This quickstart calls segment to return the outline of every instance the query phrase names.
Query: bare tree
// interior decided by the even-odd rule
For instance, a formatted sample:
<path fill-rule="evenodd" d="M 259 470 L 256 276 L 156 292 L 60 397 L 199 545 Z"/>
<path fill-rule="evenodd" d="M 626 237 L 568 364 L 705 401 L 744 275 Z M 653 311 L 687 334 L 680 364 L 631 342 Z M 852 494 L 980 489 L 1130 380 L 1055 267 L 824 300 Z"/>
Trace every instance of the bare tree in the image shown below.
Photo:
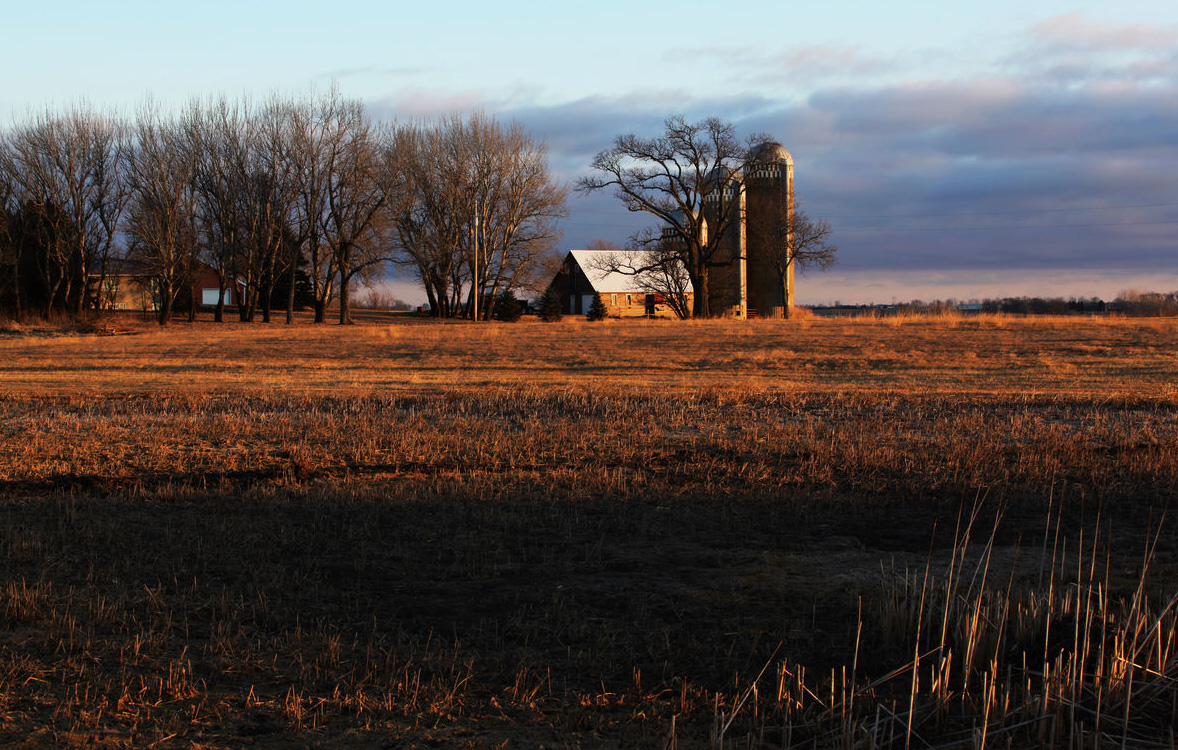
<path fill-rule="evenodd" d="M 306 258 L 309 265 L 314 305 L 314 319 L 316 323 L 324 323 L 326 307 L 333 297 L 335 272 L 333 258 L 323 239 L 322 219 L 326 211 L 327 184 L 325 159 L 327 123 L 332 120 L 341 99 L 334 88 L 327 96 L 293 102 L 289 113 L 291 130 L 291 162 L 295 184 L 295 197 L 292 224 L 299 255 Z M 287 309 L 287 324 L 291 323 L 293 318 L 295 279 L 297 260 L 290 269 Z"/>
<path fill-rule="evenodd" d="M 503 124 L 479 112 L 468 117 L 451 116 L 432 128 L 404 128 L 397 138 L 398 159 L 405 165 L 406 187 L 403 199 L 395 204 L 400 262 L 415 268 L 435 315 L 457 314 L 464 296 L 472 318 L 489 319 L 503 291 L 534 287 L 547 268 L 559 232 L 558 222 L 565 214 L 566 191 L 549 172 L 546 145 L 535 141 L 518 123 Z"/>
<path fill-rule="evenodd" d="M 651 230 L 637 234 L 631 247 L 621 249 L 604 242 L 593 243 L 586 249 L 605 251 L 594 263 L 594 269 L 603 274 L 615 273 L 632 277 L 632 285 L 638 293 L 651 296 L 668 307 L 679 319 L 689 319 L 692 314 L 692 287 L 690 277 L 682 261 L 681 254 L 672 243 L 662 243 L 660 235 Z"/>
<path fill-rule="evenodd" d="M 518 122 L 506 126 L 477 114 L 470 119 L 468 130 L 480 152 L 488 156 L 487 194 L 475 207 L 482 212 L 478 225 L 482 233 L 478 249 L 484 256 L 474 283 L 478 294 L 492 302 L 482 316 L 488 318 L 494 316 L 494 306 L 503 292 L 525 287 L 534 289 L 542 270 L 549 269 L 553 248 L 560 237 L 559 220 L 567 215 L 565 204 L 567 192 L 549 172 L 546 146 L 533 140 Z"/>
<path fill-rule="evenodd" d="M 312 284 L 316 322 L 324 322 L 327 305 L 339 294 L 341 322 L 349 322 L 349 296 L 352 279 L 375 270 L 386 258 L 388 206 L 397 169 L 390 169 L 387 156 L 389 134 L 372 124 L 360 102 L 343 98 L 335 87 L 326 94 L 291 106 L 290 119 L 291 135 L 290 154 L 296 197 L 291 225 L 294 240 L 305 252 Z M 290 268 L 291 305 L 293 300 L 295 266 Z"/>
<path fill-rule="evenodd" d="M 67 148 L 58 119 L 48 111 L 14 129 L 10 140 L 11 146 L 7 156 L 12 161 L 5 167 L 16 184 L 26 215 L 26 236 L 34 240 L 37 247 L 34 257 L 38 280 L 43 292 L 43 316 L 48 317 L 55 307 L 64 307 L 70 293 L 70 285 L 73 280 L 69 267 L 71 252 L 76 245 L 70 212 L 66 207 L 69 200 L 69 190 L 64 176 L 56 166 L 61 160 L 56 152 Z"/>
<path fill-rule="evenodd" d="M 125 166 L 130 147 L 130 133 L 125 121 L 112 118 L 100 118 L 93 121 L 92 127 L 87 129 L 90 155 L 90 176 L 91 188 L 89 200 L 92 210 L 90 214 L 93 227 L 87 234 L 90 239 L 88 257 L 87 278 L 95 278 L 94 291 L 87 290 L 97 309 L 101 310 L 107 301 L 105 292 L 110 260 L 114 253 L 115 237 L 121 232 L 123 216 L 129 202 L 130 193 L 124 173 Z M 93 273 L 97 264 L 98 274 Z"/>
<path fill-rule="evenodd" d="M 238 296 L 238 318 L 243 321 L 252 321 L 257 304 L 268 234 L 264 205 L 270 188 L 265 175 L 260 172 L 258 153 L 260 149 L 259 124 L 249 101 L 242 101 L 227 120 L 224 116 L 217 116 L 218 147 L 222 155 L 221 164 L 228 190 L 229 211 L 234 220 L 236 232 L 230 250 L 223 279 L 228 278 Z"/>
<path fill-rule="evenodd" d="M 325 177 L 326 187 L 326 210 L 322 220 L 323 237 L 331 250 L 339 280 L 339 323 L 351 324 L 349 304 L 350 286 L 354 277 L 387 260 L 381 224 L 397 177 L 396 169 L 385 168 L 382 161 L 386 152 L 382 142 L 387 133 L 371 123 L 359 101 L 345 101 L 336 109 L 334 118 L 327 122 Z"/>
<path fill-rule="evenodd" d="M 794 268 L 803 271 L 810 268 L 825 270 L 837 262 L 837 246 L 832 243 L 833 229 L 827 220 L 812 219 L 797 206 L 792 209 L 783 201 L 775 210 L 777 215 L 766 214 L 749 221 L 747 232 L 751 242 L 762 243 L 782 285 L 783 298 L 786 302 L 785 314 L 788 318 L 792 313 L 794 294 Z"/>
<path fill-rule="evenodd" d="M 222 97 L 207 103 L 193 101 L 185 114 L 184 124 L 188 141 L 191 145 L 193 162 L 192 183 L 196 207 L 196 223 L 202 260 L 218 274 L 218 288 L 214 316 L 216 323 L 224 320 L 226 291 L 234 284 L 234 268 L 235 258 L 246 233 L 241 202 L 242 183 L 235 169 L 235 162 L 244 164 L 244 156 L 233 152 L 245 148 L 241 141 L 241 115 L 238 105 Z M 194 305 L 202 301 L 194 299 Z"/>
<path fill-rule="evenodd" d="M 756 158 L 751 145 L 768 139 L 757 134 L 744 143 L 737 139 L 734 126 L 714 118 L 693 123 L 680 116 L 666 119 L 662 135 L 645 139 L 632 134 L 619 136 L 612 147 L 597 154 L 591 164 L 596 173 L 577 180 L 577 190 L 584 193 L 611 188 L 630 212 L 646 212 L 660 219 L 665 231 L 660 241 L 678 255 L 694 287 L 693 313 L 697 316 L 711 317 L 709 269 L 731 264 L 724 245 L 724 233 L 740 221 L 740 187 L 736 177 Z"/>
<path fill-rule="evenodd" d="M 261 214 L 258 239 L 261 245 L 262 268 L 260 294 L 264 321 L 269 323 L 273 301 L 273 293 L 281 277 L 288 274 L 291 297 L 294 291 L 294 276 L 298 263 L 298 244 L 292 231 L 293 217 L 298 196 L 293 129 L 293 107 L 277 97 L 272 97 L 257 114 L 255 180 L 259 190 L 256 205 Z"/>
<path fill-rule="evenodd" d="M 18 210 L 14 200 L 14 191 L 12 178 L 4 167 L 8 159 L 3 155 L 8 149 L 7 138 L 0 134 L 0 312 L 7 312 L 19 317 L 21 312 L 21 289 L 19 271 L 18 255 L 13 224 Z"/>
<path fill-rule="evenodd" d="M 397 243 L 394 262 L 413 269 L 426 293 L 431 312 L 436 317 L 451 317 L 460 307 L 459 290 L 453 282 L 469 234 L 459 206 L 460 180 L 444 183 L 456 175 L 445 167 L 447 151 L 437 130 L 411 125 L 396 130 L 386 164 L 395 165 L 406 181 L 405 189 L 389 204 Z"/>
<path fill-rule="evenodd" d="M 292 229 L 298 190 L 292 105 L 274 96 L 258 108 L 247 100 L 232 104 L 221 98 L 198 112 L 195 129 L 201 144 L 197 186 L 201 201 L 202 234 L 209 260 L 218 270 L 220 292 L 215 319 L 221 320 L 226 288 L 234 287 L 240 319 L 251 322 L 260 306 L 264 321 L 269 323 L 274 291 L 279 277 L 297 266 L 297 242 Z"/>
<path fill-rule="evenodd" d="M 126 148 L 125 128 L 120 122 L 76 106 L 61 116 L 47 111 L 16 127 L 8 140 L 8 147 L 0 151 L 0 170 L 6 174 L 25 210 L 37 213 L 36 222 L 41 235 L 37 266 L 45 292 L 45 315 L 55 307 L 77 313 L 100 305 L 102 282 L 126 202 L 126 193 L 118 165 Z"/>
<path fill-rule="evenodd" d="M 327 197 L 322 143 L 324 130 L 316 116 L 320 101 L 287 100 L 274 96 L 257 107 L 247 99 L 232 102 L 223 96 L 204 102 L 192 102 L 183 120 L 195 155 L 194 189 L 197 200 L 201 257 L 217 272 L 219 289 L 215 304 L 215 320 L 222 321 L 230 288 L 241 320 L 252 320 L 260 306 L 264 322 L 269 322 L 276 288 L 284 279 L 287 285 L 287 323 L 292 322 L 296 275 L 304 245 L 314 243 L 313 261 L 327 276 L 317 288 L 317 321 L 323 321 L 323 307 L 331 300 L 336 264 L 323 240 Z"/>
<path fill-rule="evenodd" d="M 676 248 L 665 243 L 657 242 L 645 251 L 628 251 L 634 260 L 627 260 L 627 267 L 635 271 L 635 281 L 641 292 L 652 295 L 658 300 L 667 305 L 679 319 L 689 319 L 692 315 L 692 287 L 690 277 Z M 636 252 L 642 254 L 634 257 Z"/>
<path fill-rule="evenodd" d="M 134 144 L 128 160 L 127 174 L 131 197 L 127 230 L 132 240 L 132 249 L 149 264 L 154 283 L 159 324 L 164 325 L 171 320 L 173 307 L 191 272 L 192 250 L 196 245 L 196 199 L 192 188 L 195 170 L 195 150 L 184 127 L 173 120 L 165 119 L 154 105 L 148 104 L 139 113 L 134 128 Z"/>

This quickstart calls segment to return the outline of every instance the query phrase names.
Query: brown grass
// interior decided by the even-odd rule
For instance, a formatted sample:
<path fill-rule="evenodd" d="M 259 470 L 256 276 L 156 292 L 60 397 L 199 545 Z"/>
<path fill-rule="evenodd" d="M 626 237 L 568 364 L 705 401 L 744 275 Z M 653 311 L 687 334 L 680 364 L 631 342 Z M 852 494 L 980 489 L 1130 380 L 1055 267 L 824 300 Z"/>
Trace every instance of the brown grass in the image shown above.
<path fill-rule="evenodd" d="M 110 325 L 109 330 L 136 335 L 100 336 L 81 334 L 0 336 L 0 387 L 5 393 L 26 395 L 185 392 L 315 394 L 413 393 L 458 387 L 515 386 L 673 390 L 679 392 L 711 388 L 821 393 L 852 391 L 993 394 L 1119 396 L 1177 397 L 1176 320 L 977 317 L 949 318 L 821 319 L 737 322 L 609 321 L 590 325 L 576 318 L 549 325 L 530 319 L 518 324 L 404 323 L 353 327 L 215 324 L 125 327 Z"/>
<path fill-rule="evenodd" d="M 1178 489 L 1178 325 L 1173 321 L 982 318 L 672 323 L 652 321 L 499 325 L 409 323 L 359 327 L 177 325 L 166 330 L 120 322 L 89 334 L 21 328 L 0 338 L 0 746 L 365 746 L 740 747 L 1067 743 L 1144 747 L 1167 743 L 1173 721 L 1175 532 L 1161 517 Z"/>

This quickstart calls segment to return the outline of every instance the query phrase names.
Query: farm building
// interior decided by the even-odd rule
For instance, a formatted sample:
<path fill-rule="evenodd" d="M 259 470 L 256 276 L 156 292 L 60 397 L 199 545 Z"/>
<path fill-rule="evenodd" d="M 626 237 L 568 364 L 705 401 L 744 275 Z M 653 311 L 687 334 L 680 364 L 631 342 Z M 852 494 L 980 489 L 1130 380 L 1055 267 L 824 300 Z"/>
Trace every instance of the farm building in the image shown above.
<path fill-rule="evenodd" d="M 101 304 L 104 309 L 153 312 L 158 309 L 155 282 L 150 264 L 138 259 L 113 258 L 108 261 L 106 273 L 102 278 L 102 289 Z M 217 304 L 219 284 L 217 269 L 202 262 L 196 262 L 191 288 L 200 306 L 212 306 Z M 223 293 L 226 306 L 237 306 L 243 298 L 244 289 L 242 285 L 231 281 Z M 94 274 L 95 281 L 99 278 L 99 274 Z"/>
<path fill-rule="evenodd" d="M 700 222 L 687 222 L 682 210 L 671 212 L 655 250 L 633 251 L 611 250 L 571 250 L 552 283 L 559 293 L 565 314 L 586 314 L 595 294 L 601 294 L 609 315 L 619 317 L 677 313 L 676 308 L 686 302 L 684 318 L 690 313 L 694 294 L 685 268 L 677 258 L 686 257 L 683 237 L 673 225 L 702 224 L 701 235 L 706 237 L 709 231 L 720 231 L 715 254 L 708 259 L 708 308 L 715 314 L 739 317 L 783 317 L 794 305 L 794 261 L 792 255 L 794 214 L 794 166 L 791 154 L 777 142 L 764 142 L 755 147 L 741 172 L 724 171 L 717 187 L 702 197 Z"/>
<path fill-rule="evenodd" d="M 105 273 L 97 272 L 91 274 L 91 284 L 95 285 L 101 281 L 100 308 L 107 310 L 137 310 L 146 311 L 154 309 L 154 296 L 152 292 L 151 269 L 149 264 L 143 261 L 121 258 L 110 258 L 107 262 Z"/>
<path fill-rule="evenodd" d="M 692 292 L 690 284 L 681 268 L 674 269 L 668 274 L 641 270 L 653 264 L 656 257 L 653 251 L 585 250 L 570 250 L 550 285 L 560 294 L 563 313 L 571 315 L 587 314 L 595 295 L 600 294 L 610 317 L 674 316 L 676 301 L 670 298 L 677 292 L 690 310 Z"/>
<path fill-rule="evenodd" d="M 207 264 L 198 262 L 194 271 L 193 289 L 201 306 L 215 306 L 218 300 L 219 284 L 218 272 L 215 268 Z M 243 303 L 245 293 L 245 286 L 240 280 L 236 281 L 228 279 L 227 288 L 222 291 L 225 306 L 237 306 Z"/>

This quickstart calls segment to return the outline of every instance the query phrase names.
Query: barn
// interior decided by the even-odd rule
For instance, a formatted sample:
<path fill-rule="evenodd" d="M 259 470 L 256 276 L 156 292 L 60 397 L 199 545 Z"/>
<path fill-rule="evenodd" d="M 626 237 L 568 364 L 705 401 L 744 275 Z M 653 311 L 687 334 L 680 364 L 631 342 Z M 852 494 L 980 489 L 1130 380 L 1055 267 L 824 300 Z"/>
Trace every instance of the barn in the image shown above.
<path fill-rule="evenodd" d="M 92 273 L 92 283 L 102 282 L 102 308 L 109 310 L 156 311 L 159 304 L 153 268 L 150 263 L 138 259 L 112 258 L 107 261 L 106 274 Z M 193 277 L 182 293 L 192 290 L 201 306 L 213 306 L 217 303 L 219 288 L 218 273 L 214 267 L 196 260 L 193 269 Z M 244 285 L 239 281 L 230 281 L 227 288 L 222 291 L 226 306 L 240 305 L 244 295 Z"/>
<path fill-rule="evenodd" d="M 655 255 L 647 251 L 594 250 L 579 249 L 568 252 L 550 285 L 560 295 L 563 313 L 570 315 L 586 315 L 596 295 L 601 295 L 609 317 L 675 316 L 672 300 L 667 298 L 676 291 L 674 284 L 668 285 L 653 272 L 636 272 L 653 262 Z M 690 310 L 692 288 L 684 274 L 677 274 L 683 277 L 679 290 Z"/>

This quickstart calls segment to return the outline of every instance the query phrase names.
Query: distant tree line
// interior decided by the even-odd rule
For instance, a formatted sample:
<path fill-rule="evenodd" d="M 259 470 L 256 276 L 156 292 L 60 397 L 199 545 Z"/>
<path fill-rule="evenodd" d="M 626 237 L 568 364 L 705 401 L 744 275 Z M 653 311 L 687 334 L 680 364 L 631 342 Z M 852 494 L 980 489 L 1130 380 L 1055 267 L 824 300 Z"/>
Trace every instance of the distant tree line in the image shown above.
<path fill-rule="evenodd" d="M 1108 311 L 1108 303 L 1098 298 L 1066 298 L 1019 297 L 1015 298 L 987 299 L 981 303 L 983 312 L 1023 315 L 1062 315 L 1078 313 L 1103 313 Z"/>
<path fill-rule="evenodd" d="M 954 299 L 927 301 L 916 300 L 887 307 L 900 312 L 927 314 L 945 313 L 951 311 L 966 311 L 1020 315 L 1118 314 L 1135 317 L 1155 317 L 1178 316 L 1178 292 L 1162 293 L 1125 290 L 1110 302 L 1097 297 L 1084 298 L 1078 297 L 1020 297 L 990 298 L 979 301 L 964 302 Z"/>
<path fill-rule="evenodd" d="M 419 279 L 434 315 L 490 317 L 504 292 L 529 287 L 549 268 L 565 207 L 565 192 L 548 171 L 546 148 L 515 124 L 504 124 L 482 114 L 407 125 L 373 122 L 360 102 L 344 98 L 335 89 L 320 95 L 233 101 L 224 97 L 195 102 L 173 114 L 148 101 L 129 121 L 80 106 L 32 115 L 0 135 L 0 314 L 16 317 L 98 313 L 110 307 L 109 281 L 131 266 L 149 280 L 160 324 L 167 323 L 178 309 L 196 314 L 196 269 L 213 268 L 221 291 L 213 313 L 219 322 L 225 314 L 225 289 L 240 290 L 236 313 L 242 320 L 269 319 L 273 310 L 284 310 L 289 323 L 297 307 L 312 306 L 316 323 L 325 321 L 329 307 L 338 306 L 340 323 L 348 323 L 355 283 L 373 278 L 395 263 Z"/>
<path fill-rule="evenodd" d="M 1178 316 L 1178 291 L 1168 293 L 1148 292 L 1133 290 L 1126 290 L 1119 293 L 1113 304 L 1113 308 L 1125 315 L 1145 317 L 1161 317 Z"/>

